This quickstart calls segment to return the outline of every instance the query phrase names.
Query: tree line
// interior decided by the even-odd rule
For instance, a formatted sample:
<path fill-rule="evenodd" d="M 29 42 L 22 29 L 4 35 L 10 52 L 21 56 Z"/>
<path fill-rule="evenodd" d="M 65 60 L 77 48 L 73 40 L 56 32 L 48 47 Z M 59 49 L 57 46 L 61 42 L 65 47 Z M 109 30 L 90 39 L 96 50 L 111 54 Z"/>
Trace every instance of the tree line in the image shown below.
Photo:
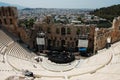
<path fill-rule="evenodd" d="M 116 5 L 114 5 L 109 7 L 105 7 L 98 9 L 93 10 L 95 11 L 90 12 L 90 13 L 100 17 L 103 18 L 104 18 L 111 21 L 115 18 L 113 17 L 117 17 L 120 16 L 120 4 Z"/>

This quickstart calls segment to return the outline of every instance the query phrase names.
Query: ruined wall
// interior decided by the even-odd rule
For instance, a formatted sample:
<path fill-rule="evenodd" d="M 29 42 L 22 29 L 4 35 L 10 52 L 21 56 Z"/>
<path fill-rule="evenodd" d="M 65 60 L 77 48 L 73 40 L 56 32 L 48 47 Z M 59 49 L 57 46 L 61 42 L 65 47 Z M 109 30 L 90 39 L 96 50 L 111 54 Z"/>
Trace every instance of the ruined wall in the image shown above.
<path fill-rule="evenodd" d="M 109 37 L 111 37 L 112 31 L 112 29 L 110 28 L 100 28 L 99 30 L 95 32 L 95 38 L 96 36 L 95 40 L 96 39 L 94 43 L 94 47 L 96 48 L 94 48 L 96 51 L 106 47 L 107 39 Z"/>
<path fill-rule="evenodd" d="M 120 16 L 118 17 L 113 20 L 113 22 L 112 29 L 113 27 L 111 38 L 112 36 L 112 42 L 115 42 L 120 40 Z"/>
<path fill-rule="evenodd" d="M 95 38 L 94 47 L 94 51 L 100 50 L 101 49 L 105 47 L 106 47 L 107 39 L 109 37 L 111 37 L 111 43 L 113 43 L 120 40 L 120 17 L 118 17 L 113 20 L 112 27 L 110 28 L 101 28 L 97 31 L 95 32 L 95 36 L 94 40 Z"/>
<path fill-rule="evenodd" d="M 8 31 L 15 33 L 18 31 L 16 31 L 17 25 L 17 20 L 18 16 L 17 9 L 16 7 L 0 7 L 0 25 L 4 26 Z"/>

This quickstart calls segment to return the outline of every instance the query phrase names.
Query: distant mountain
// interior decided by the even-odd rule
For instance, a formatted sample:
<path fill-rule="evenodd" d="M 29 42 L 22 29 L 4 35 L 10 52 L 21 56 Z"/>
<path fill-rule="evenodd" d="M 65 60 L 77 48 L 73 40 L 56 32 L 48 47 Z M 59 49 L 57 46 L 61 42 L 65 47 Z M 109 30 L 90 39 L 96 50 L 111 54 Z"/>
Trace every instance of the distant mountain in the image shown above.
<path fill-rule="evenodd" d="M 98 9 L 97 9 L 92 12 L 91 13 L 95 15 L 100 17 L 105 18 L 112 21 L 114 18 L 115 17 L 116 17 L 120 16 L 120 4 L 116 5 L 110 6 L 109 7 L 105 7 Z"/>
<path fill-rule="evenodd" d="M 19 8 L 17 9 L 22 9 L 26 8 L 26 7 L 15 4 L 11 4 L 2 2 L 0 2 L 0 7 L 3 6 L 13 6 Z"/>
<path fill-rule="evenodd" d="M 33 10 L 37 8 L 23 8 L 25 9 L 21 9 L 24 10 Z"/>

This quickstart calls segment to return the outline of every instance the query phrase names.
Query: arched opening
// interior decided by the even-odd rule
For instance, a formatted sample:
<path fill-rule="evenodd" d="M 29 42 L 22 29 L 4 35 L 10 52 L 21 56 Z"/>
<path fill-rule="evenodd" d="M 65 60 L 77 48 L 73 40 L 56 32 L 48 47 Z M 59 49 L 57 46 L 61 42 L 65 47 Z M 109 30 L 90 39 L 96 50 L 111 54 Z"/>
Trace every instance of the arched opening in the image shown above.
<path fill-rule="evenodd" d="M 59 28 L 56 28 L 56 33 L 59 34 L 60 32 Z"/>
<path fill-rule="evenodd" d="M 65 40 L 61 40 L 61 46 L 64 46 L 65 44 Z"/>
<path fill-rule="evenodd" d="M 66 50 L 65 49 L 66 44 L 65 46 L 65 40 L 61 40 L 61 46 L 62 50 Z"/>
<path fill-rule="evenodd" d="M 65 31 L 66 32 L 64 27 L 62 28 L 61 29 L 61 35 L 65 35 Z"/>
<path fill-rule="evenodd" d="M 49 39 L 47 40 L 48 46 L 48 50 L 52 49 L 51 48 L 51 40 Z"/>

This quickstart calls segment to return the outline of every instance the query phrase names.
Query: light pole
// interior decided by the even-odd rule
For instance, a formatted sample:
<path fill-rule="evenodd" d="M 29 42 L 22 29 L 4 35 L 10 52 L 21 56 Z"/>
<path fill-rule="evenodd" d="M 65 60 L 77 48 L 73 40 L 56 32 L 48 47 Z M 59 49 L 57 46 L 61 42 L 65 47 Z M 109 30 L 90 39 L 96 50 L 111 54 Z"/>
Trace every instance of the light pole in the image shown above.
<path fill-rule="evenodd" d="M 111 45 L 111 37 L 108 37 L 107 40 L 107 47 L 108 49 Z"/>

